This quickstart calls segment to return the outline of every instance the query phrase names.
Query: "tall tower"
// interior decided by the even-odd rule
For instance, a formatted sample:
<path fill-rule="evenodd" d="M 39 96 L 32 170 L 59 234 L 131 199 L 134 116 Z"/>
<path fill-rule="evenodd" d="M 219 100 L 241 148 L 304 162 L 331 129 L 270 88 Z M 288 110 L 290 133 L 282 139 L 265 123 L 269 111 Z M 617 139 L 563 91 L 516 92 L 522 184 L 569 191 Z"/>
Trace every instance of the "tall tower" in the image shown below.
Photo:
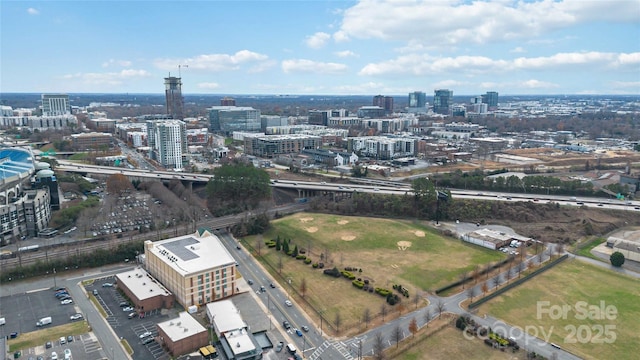
<path fill-rule="evenodd" d="M 385 114 L 389 114 L 393 113 L 394 104 L 394 100 L 393 97 L 389 96 L 378 95 L 373 97 L 373 106 L 378 106 L 385 109 Z"/>
<path fill-rule="evenodd" d="M 434 105 L 433 103 L 435 113 L 440 114 L 448 115 L 450 107 L 452 102 L 453 92 L 447 89 L 436 89 L 434 92 Z"/>
<path fill-rule="evenodd" d="M 184 119 L 184 101 L 181 90 L 182 83 L 180 77 L 170 77 L 164 78 L 165 87 L 166 103 L 167 114 L 172 115 L 173 119 L 182 120 Z"/>
<path fill-rule="evenodd" d="M 236 106 L 236 102 L 234 98 L 229 97 L 225 97 L 220 100 L 220 105 L 223 106 Z"/>
<path fill-rule="evenodd" d="M 487 104 L 487 106 L 491 109 L 495 109 L 498 105 L 498 92 L 494 92 L 490 91 L 485 94 L 481 95 L 482 99 L 482 103 Z"/>
<path fill-rule="evenodd" d="M 408 107 L 411 108 L 425 108 L 426 106 L 426 95 L 425 93 L 420 91 L 416 91 L 416 92 L 409 93 Z"/>

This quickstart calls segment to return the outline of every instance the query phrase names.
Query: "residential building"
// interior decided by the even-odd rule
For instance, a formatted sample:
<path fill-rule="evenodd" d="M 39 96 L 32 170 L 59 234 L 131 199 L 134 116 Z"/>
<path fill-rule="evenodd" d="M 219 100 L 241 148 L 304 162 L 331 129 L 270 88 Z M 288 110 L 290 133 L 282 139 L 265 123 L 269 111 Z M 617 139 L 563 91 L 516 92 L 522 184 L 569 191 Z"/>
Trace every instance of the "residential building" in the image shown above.
<path fill-rule="evenodd" d="M 378 96 L 374 96 L 372 105 L 380 107 L 384 109 L 386 115 L 392 114 L 394 111 L 394 98 L 390 96 L 376 95 Z"/>
<path fill-rule="evenodd" d="M 201 347 L 209 344 L 208 339 L 208 330 L 187 312 L 184 311 L 179 313 L 177 318 L 165 321 L 157 324 L 158 334 L 156 341 L 165 346 L 173 358 L 177 358 L 181 355 L 184 355 L 196 351 Z"/>
<path fill-rule="evenodd" d="M 385 115 L 385 109 L 381 107 L 377 106 L 363 106 L 358 109 L 357 114 L 358 118 L 375 118 L 384 117 Z"/>
<path fill-rule="evenodd" d="M 452 105 L 453 91 L 446 89 L 435 89 L 434 94 L 433 111 L 438 114 L 448 115 L 451 105 Z"/>
<path fill-rule="evenodd" d="M 261 116 L 260 111 L 250 107 L 222 106 L 214 106 L 207 109 L 209 113 L 210 130 L 216 132 L 221 132 L 226 134 L 230 134 L 235 131 L 257 132 L 261 130 Z"/>
<path fill-rule="evenodd" d="M 179 237 L 154 242 L 146 240 L 145 245 L 144 263 L 148 272 L 174 294 L 176 301 L 186 308 L 193 305 L 198 305 L 228 297 L 237 293 L 235 260 L 217 237 L 207 230 L 201 228 L 196 233 Z"/>
<path fill-rule="evenodd" d="M 354 165 L 359 159 L 357 155 L 353 152 L 349 153 L 345 152 L 334 152 L 329 150 L 319 149 L 306 149 L 302 151 L 302 154 L 309 155 L 315 162 L 327 165 L 332 167 L 335 166 L 343 166 Z"/>
<path fill-rule="evenodd" d="M 174 295 L 169 291 L 146 271 L 141 266 L 122 273 L 116 274 L 117 284 L 118 288 L 131 300 L 136 311 L 143 312 L 159 309 L 171 309 L 174 304 Z"/>
<path fill-rule="evenodd" d="M 260 157 L 271 158 L 284 154 L 294 154 L 299 153 L 305 149 L 314 149 L 319 148 L 322 144 L 322 140 L 320 136 L 300 134 L 292 134 L 288 135 L 268 135 L 253 137 L 245 137 L 244 146 L 246 154 Z"/>
<path fill-rule="evenodd" d="M 159 162 L 162 166 L 176 170 L 181 170 L 188 164 L 187 155 L 187 146 L 186 125 L 183 121 L 177 120 L 159 120 L 157 121 L 151 120 L 147 122 L 147 139 L 150 150 L 150 157 Z"/>
<path fill-rule="evenodd" d="M 331 110 L 309 110 L 308 115 L 308 124 L 311 125 L 318 125 L 327 126 L 328 124 L 328 120 L 331 116 Z"/>
<path fill-rule="evenodd" d="M 180 77 L 170 77 L 164 78 L 165 87 L 166 107 L 166 113 L 174 119 L 180 120 L 184 119 L 184 99 L 182 95 L 181 89 L 182 83 Z"/>
<path fill-rule="evenodd" d="M 48 116 L 52 116 L 67 115 L 71 114 L 71 109 L 69 101 L 69 96 L 66 94 L 41 94 L 42 108 L 42 115 L 46 117 Z"/>
<path fill-rule="evenodd" d="M 243 319 L 240 313 L 231 300 L 225 300 L 212 303 L 206 305 L 206 309 L 207 315 L 220 342 L 227 358 L 234 360 L 247 360 L 260 359 L 262 356 L 262 348 L 250 332 L 246 323 Z"/>
<path fill-rule="evenodd" d="M 400 157 L 415 156 L 416 152 L 417 139 L 408 137 L 393 137 L 371 136 L 365 137 L 353 137 L 348 139 L 348 151 L 357 153 L 361 156 L 370 157 L 381 160 L 389 160 Z"/>
<path fill-rule="evenodd" d="M 229 97 L 225 97 L 220 100 L 220 106 L 236 106 L 236 100 L 233 98 Z"/>

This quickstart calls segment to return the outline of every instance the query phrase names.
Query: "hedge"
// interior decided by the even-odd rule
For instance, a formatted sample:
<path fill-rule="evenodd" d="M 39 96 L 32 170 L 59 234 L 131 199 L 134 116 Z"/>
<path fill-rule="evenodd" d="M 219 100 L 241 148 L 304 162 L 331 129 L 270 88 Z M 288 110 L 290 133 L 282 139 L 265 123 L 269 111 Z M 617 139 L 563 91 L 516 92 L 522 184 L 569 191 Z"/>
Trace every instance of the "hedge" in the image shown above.
<path fill-rule="evenodd" d="M 306 264 L 310 264 L 312 261 L 312 260 L 308 258 L 304 260 L 305 265 Z"/>
<path fill-rule="evenodd" d="M 297 255 L 296 258 L 298 260 L 305 260 L 306 258 L 306 256 L 304 255 Z"/>
<path fill-rule="evenodd" d="M 344 276 L 344 277 L 350 279 L 350 280 L 354 280 L 356 277 L 351 272 L 342 270 L 344 271 L 339 272 Z"/>
<path fill-rule="evenodd" d="M 391 291 L 387 289 L 376 287 L 375 290 L 375 292 L 382 296 L 387 297 L 390 293 L 391 295 Z"/>
<path fill-rule="evenodd" d="M 364 283 L 362 281 L 354 280 L 352 282 L 353 286 L 358 287 L 356 288 L 362 289 L 364 287 Z"/>

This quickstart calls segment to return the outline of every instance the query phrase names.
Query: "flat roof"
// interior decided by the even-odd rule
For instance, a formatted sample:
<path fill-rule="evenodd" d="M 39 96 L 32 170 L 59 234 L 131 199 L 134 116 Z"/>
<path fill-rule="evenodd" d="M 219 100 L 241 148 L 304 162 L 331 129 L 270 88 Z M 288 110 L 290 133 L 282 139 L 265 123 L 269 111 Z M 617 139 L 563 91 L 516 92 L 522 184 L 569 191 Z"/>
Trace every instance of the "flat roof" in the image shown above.
<path fill-rule="evenodd" d="M 251 338 L 251 336 L 246 329 L 241 329 L 239 330 L 234 330 L 226 333 L 225 337 L 231 349 L 234 354 L 242 354 L 247 352 L 254 351 L 256 348 Z"/>
<path fill-rule="evenodd" d="M 180 312 L 176 318 L 163 322 L 157 324 L 158 328 L 162 329 L 173 342 L 181 340 L 206 331 L 206 328 L 202 325 L 194 318 L 186 312 Z"/>
<path fill-rule="evenodd" d="M 169 265 L 177 272 L 183 275 L 198 273 L 210 269 L 235 265 L 235 260 L 231 255 L 226 248 L 216 236 L 207 231 L 203 231 L 202 233 L 198 232 L 182 236 L 154 242 L 147 250 Z"/>
<path fill-rule="evenodd" d="M 223 334 L 227 332 L 247 327 L 247 325 L 242 318 L 240 313 L 231 300 L 222 300 L 206 304 L 207 313 L 214 323 L 217 330 Z"/>
<path fill-rule="evenodd" d="M 127 288 L 140 300 L 148 299 L 157 296 L 167 296 L 172 294 L 154 278 L 142 268 L 139 267 L 132 270 L 117 274 L 116 275 L 119 284 L 123 284 Z"/>

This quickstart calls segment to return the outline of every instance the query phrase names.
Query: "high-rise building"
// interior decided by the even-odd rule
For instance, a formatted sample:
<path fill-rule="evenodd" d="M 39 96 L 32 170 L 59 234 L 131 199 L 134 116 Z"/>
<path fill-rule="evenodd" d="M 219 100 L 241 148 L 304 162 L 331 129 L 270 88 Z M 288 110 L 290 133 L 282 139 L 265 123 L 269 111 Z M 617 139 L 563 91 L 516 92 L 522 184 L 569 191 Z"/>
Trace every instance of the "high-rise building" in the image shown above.
<path fill-rule="evenodd" d="M 53 116 L 66 115 L 71 114 L 70 106 L 69 101 L 69 96 L 65 94 L 41 94 L 42 106 L 42 112 L 43 116 Z"/>
<path fill-rule="evenodd" d="M 215 132 L 222 132 L 228 134 L 230 134 L 235 131 L 250 132 L 257 132 L 261 130 L 261 115 L 260 111 L 250 107 L 222 106 L 214 106 L 207 109 L 209 113 L 210 129 Z"/>
<path fill-rule="evenodd" d="M 425 108 L 427 103 L 426 100 L 426 95 L 425 93 L 420 91 L 416 91 L 416 92 L 409 93 L 408 103 L 408 107 L 411 108 Z"/>
<path fill-rule="evenodd" d="M 378 95 L 373 97 L 373 106 L 378 106 L 384 109 L 386 114 L 390 114 L 393 113 L 394 101 L 393 97 L 389 96 Z"/>
<path fill-rule="evenodd" d="M 188 164 L 187 155 L 187 148 L 186 125 L 183 121 L 177 120 L 151 120 L 147 122 L 147 134 L 148 144 L 150 148 L 150 157 L 158 162 L 163 166 L 167 168 L 172 168 L 176 170 L 181 170 Z"/>
<path fill-rule="evenodd" d="M 236 106 L 236 102 L 234 98 L 229 97 L 225 97 L 220 100 L 220 105 L 223 106 Z"/>
<path fill-rule="evenodd" d="M 498 104 L 498 92 L 487 92 L 486 94 L 482 95 L 481 94 L 482 99 L 482 103 L 485 103 L 490 109 L 493 108 L 497 108 Z"/>
<path fill-rule="evenodd" d="M 446 89 L 435 89 L 434 94 L 433 111 L 438 114 L 442 114 L 447 115 L 449 114 L 449 110 L 452 103 L 453 91 Z"/>
<path fill-rule="evenodd" d="M 182 83 L 180 77 L 173 77 L 169 76 L 171 77 L 164 78 L 165 83 L 165 87 L 166 105 L 167 114 L 171 115 L 175 119 L 180 120 L 184 119 L 184 101 L 181 90 Z"/>

